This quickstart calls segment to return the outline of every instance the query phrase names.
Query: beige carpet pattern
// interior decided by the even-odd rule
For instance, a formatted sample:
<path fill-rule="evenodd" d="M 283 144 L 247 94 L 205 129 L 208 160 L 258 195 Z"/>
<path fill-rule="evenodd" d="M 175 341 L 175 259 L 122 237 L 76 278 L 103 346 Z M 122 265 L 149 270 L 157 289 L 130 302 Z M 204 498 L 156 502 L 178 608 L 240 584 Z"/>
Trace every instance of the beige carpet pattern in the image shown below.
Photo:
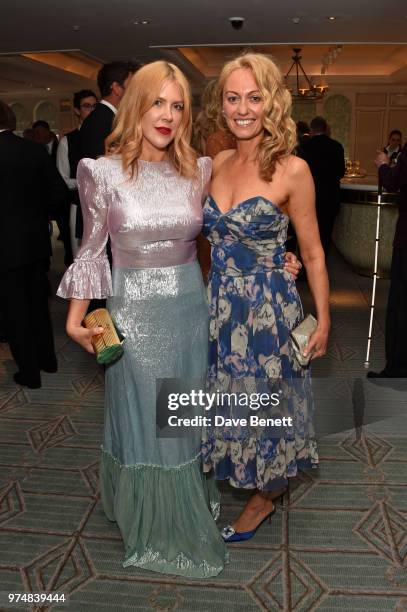
<path fill-rule="evenodd" d="M 16 386 L 11 379 L 15 369 L 6 344 L 0 345 L 0 571 L 1 611 L 62 609 L 87 612 L 138 610 L 190 612 L 253 612 L 258 610 L 383 612 L 407 610 L 407 450 L 406 393 L 365 384 L 365 399 L 373 408 L 369 426 L 353 429 L 339 425 L 319 440 L 321 467 L 296 479 L 279 505 L 271 524 L 265 523 L 250 542 L 230 545 L 230 563 L 219 577 L 204 581 L 183 579 L 121 566 L 124 551 L 117 526 L 108 522 L 101 509 L 98 490 L 98 461 L 103 422 L 103 373 L 92 358 L 66 338 L 64 331 L 66 304 L 55 297 L 52 301 L 59 365 L 58 374 L 43 376 L 43 388 L 34 391 Z M 333 408 L 335 413 L 350 402 L 354 378 L 366 376 L 363 366 L 367 326 L 370 280 L 355 276 L 336 255 L 331 260 L 333 326 L 328 356 L 315 365 L 314 376 L 321 379 L 315 396 L 321 410 Z M 40 592 L 46 590 L 69 594 L 69 605 L 41 607 L 25 604 L 15 608 L 5 604 L 5 592 Z M 388 281 L 380 282 L 371 367 L 383 367 L 383 318 Z M 221 525 L 232 520 L 243 504 L 246 495 L 223 484 Z M 299 284 L 308 305 L 305 283 Z"/>

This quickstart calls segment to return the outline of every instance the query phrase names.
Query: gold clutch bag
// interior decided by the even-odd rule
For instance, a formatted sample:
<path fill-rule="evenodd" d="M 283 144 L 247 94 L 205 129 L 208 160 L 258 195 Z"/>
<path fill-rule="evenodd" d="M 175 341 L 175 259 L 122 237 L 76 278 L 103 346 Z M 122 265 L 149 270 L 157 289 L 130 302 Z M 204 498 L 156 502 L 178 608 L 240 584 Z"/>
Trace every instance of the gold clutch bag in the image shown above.
<path fill-rule="evenodd" d="M 302 366 L 307 366 L 312 355 L 310 354 L 306 357 L 304 357 L 303 352 L 310 338 L 317 326 L 317 320 L 309 313 L 298 326 L 291 331 L 291 343 L 298 363 Z"/>
<path fill-rule="evenodd" d="M 93 336 L 91 340 L 96 355 L 97 363 L 106 365 L 118 360 L 122 355 L 124 351 L 123 346 L 124 337 L 118 333 L 107 309 L 101 308 L 93 311 L 86 315 L 83 321 L 86 328 L 103 327 L 105 331 L 101 334 Z"/>

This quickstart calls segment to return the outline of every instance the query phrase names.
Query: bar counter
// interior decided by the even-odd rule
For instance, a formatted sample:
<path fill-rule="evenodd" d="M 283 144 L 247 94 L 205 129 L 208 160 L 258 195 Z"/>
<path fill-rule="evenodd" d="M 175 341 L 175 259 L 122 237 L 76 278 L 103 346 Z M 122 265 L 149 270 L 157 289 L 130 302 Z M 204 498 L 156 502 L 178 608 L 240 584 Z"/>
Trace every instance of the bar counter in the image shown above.
<path fill-rule="evenodd" d="M 334 243 L 344 258 L 358 274 L 369 276 L 373 275 L 378 201 L 378 192 L 377 177 L 371 177 L 361 178 L 344 178 L 341 182 L 341 207 L 336 219 L 333 235 Z M 397 194 L 383 192 L 381 201 L 378 266 L 378 274 L 382 277 L 388 277 L 391 263 L 392 245 L 398 213 L 398 207 L 396 203 Z"/>

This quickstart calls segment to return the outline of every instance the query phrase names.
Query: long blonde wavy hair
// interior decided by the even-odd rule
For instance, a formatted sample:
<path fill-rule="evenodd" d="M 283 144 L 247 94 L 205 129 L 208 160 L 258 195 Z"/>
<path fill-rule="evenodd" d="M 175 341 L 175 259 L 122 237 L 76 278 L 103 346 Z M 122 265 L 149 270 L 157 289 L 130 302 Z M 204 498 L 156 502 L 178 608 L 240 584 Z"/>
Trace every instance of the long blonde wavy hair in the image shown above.
<path fill-rule="evenodd" d="M 224 129 L 225 121 L 222 113 L 224 85 L 231 73 L 238 69 L 250 69 L 264 101 L 264 111 L 263 120 L 264 136 L 258 146 L 257 155 L 260 177 L 266 181 L 271 181 L 274 173 L 277 160 L 282 157 L 289 155 L 295 148 L 297 139 L 295 122 L 291 119 L 291 109 L 292 103 L 291 96 L 283 81 L 281 73 L 275 63 L 267 55 L 256 53 L 246 53 L 225 64 L 220 75 L 218 85 L 218 125 Z"/>
<path fill-rule="evenodd" d="M 195 178 L 197 174 L 197 156 L 190 144 L 192 128 L 191 96 L 188 81 L 179 68 L 173 64 L 165 61 L 156 61 L 142 67 L 133 75 L 122 99 L 113 126 L 113 130 L 105 142 L 106 155 L 120 155 L 124 172 L 128 172 L 132 178 L 137 171 L 137 161 L 141 154 L 143 137 L 141 122 L 143 115 L 152 107 L 154 102 L 159 96 L 163 84 L 169 80 L 177 83 L 181 90 L 184 107 L 181 122 L 174 139 L 170 144 L 167 151 L 168 157 L 181 175 L 190 178 Z"/>

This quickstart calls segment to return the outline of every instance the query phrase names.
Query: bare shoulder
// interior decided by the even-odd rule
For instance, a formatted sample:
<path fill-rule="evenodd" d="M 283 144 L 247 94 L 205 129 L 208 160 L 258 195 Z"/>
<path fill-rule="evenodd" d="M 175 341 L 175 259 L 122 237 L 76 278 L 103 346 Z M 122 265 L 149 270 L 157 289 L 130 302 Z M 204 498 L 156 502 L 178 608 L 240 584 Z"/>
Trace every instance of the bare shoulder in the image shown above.
<path fill-rule="evenodd" d="M 218 171 L 221 166 L 237 151 L 234 149 L 226 149 L 228 150 L 224 150 L 217 154 L 213 161 L 213 170 L 214 172 Z"/>
<path fill-rule="evenodd" d="M 289 155 L 278 161 L 282 166 L 284 170 L 287 174 L 288 178 L 297 179 L 305 178 L 309 176 L 310 172 L 309 167 L 306 161 L 301 158 L 294 155 Z"/>

